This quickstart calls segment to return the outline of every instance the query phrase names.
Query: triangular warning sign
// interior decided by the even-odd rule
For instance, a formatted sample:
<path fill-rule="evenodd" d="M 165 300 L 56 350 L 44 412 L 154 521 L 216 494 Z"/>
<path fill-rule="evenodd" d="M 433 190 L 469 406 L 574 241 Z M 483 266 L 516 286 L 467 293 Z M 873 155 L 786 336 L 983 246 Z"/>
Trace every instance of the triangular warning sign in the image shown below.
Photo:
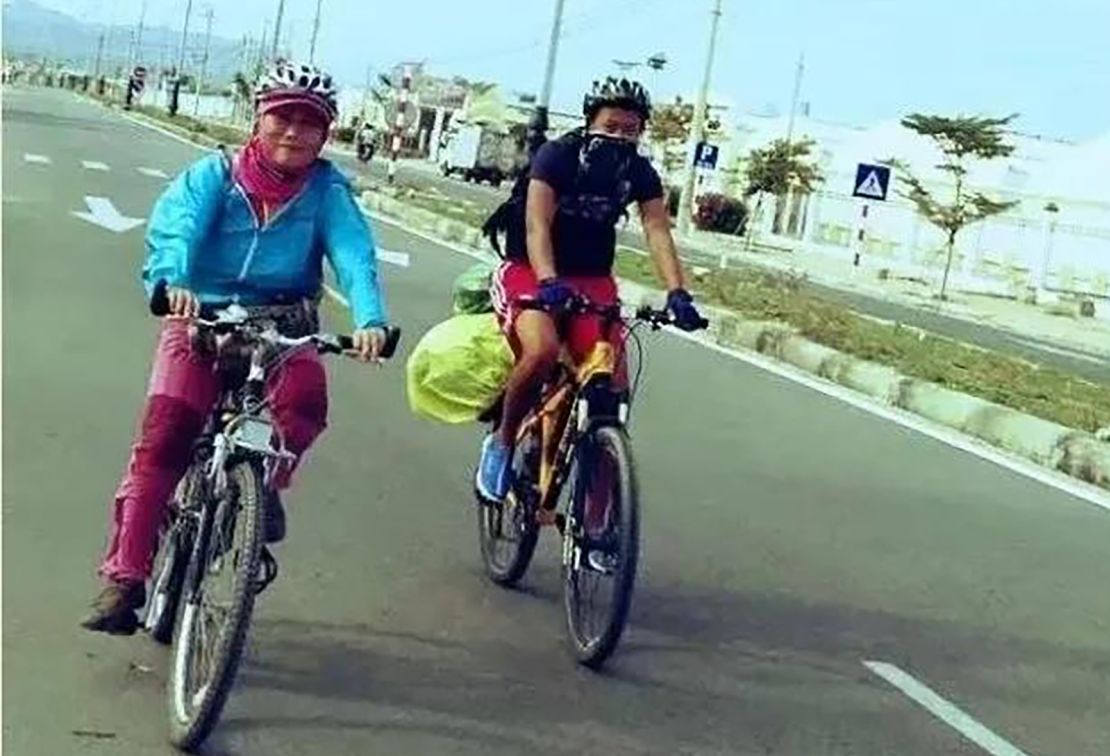
<path fill-rule="evenodd" d="M 866 177 L 855 190 L 855 194 L 879 199 L 883 199 L 885 195 L 882 184 L 877 171 L 871 170 Z"/>

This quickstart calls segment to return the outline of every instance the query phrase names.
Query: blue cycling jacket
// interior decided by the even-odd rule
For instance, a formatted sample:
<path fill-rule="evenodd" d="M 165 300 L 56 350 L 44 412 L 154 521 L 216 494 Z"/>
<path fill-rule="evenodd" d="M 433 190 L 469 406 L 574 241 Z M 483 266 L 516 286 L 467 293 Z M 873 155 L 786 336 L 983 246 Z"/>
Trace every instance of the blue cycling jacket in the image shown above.
<path fill-rule="evenodd" d="M 154 205 L 146 237 L 147 254 L 141 275 L 149 297 L 158 280 L 193 291 L 203 303 L 216 304 L 235 302 L 245 305 L 271 304 L 294 298 L 318 296 L 323 280 L 323 260 L 327 257 L 350 304 L 355 329 L 386 324 L 388 317 L 378 284 L 375 247 L 371 230 L 354 198 L 349 181 L 328 161 L 319 159 L 301 192 L 262 225 L 241 187 L 231 179 L 224 158 L 217 153 L 196 162 L 175 178 Z"/>

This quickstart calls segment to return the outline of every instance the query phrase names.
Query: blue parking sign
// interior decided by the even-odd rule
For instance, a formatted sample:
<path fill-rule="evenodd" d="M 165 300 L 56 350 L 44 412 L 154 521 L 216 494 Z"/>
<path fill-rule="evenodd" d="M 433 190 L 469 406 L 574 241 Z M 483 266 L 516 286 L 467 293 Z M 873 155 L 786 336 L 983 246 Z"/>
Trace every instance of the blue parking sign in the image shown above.
<path fill-rule="evenodd" d="M 716 168 L 719 154 L 719 146 L 706 142 L 700 142 L 695 151 L 694 163 L 696 167 L 711 170 Z"/>

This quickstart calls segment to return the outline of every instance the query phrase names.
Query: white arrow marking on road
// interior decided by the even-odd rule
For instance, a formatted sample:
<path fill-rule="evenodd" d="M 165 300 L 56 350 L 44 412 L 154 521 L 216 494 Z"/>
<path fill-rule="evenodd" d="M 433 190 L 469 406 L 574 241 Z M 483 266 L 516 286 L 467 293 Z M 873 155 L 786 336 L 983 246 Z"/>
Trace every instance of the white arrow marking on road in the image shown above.
<path fill-rule="evenodd" d="M 145 223 L 145 218 L 133 218 L 122 215 L 110 200 L 104 197 L 86 196 L 85 202 L 89 211 L 71 211 L 72 215 L 116 233 L 123 233 Z"/>
<path fill-rule="evenodd" d="M 168 179 L 169 177 L 166 173 L 159 169 L 155 169 L 146 167 L 140 167 L 137 169 L 139 173 L 152 178 L 164 179 Z"/>
<path fill-rule="evenodd" d="M 51 159 L 48 157 L 43 155 L 26 153 L 24 157 L 25 162 L 31 163 L 44 164 L 48 165 L 52 163 Z"/>
<path fill-rule="evenodd" d="M 104 171 L 104 172 L 109 171 L 109 166 L 104 163 L 95 161 L 82 161 L 82 164 L 85 169 L 91 170 Z"/>
<path fill-rule="evenodd" d="M 396 252 L 379 248 L 376 252 L 377 258 L 382 261 L 406 268 L 410 266 L 410 254 L 404 253 Z"/>

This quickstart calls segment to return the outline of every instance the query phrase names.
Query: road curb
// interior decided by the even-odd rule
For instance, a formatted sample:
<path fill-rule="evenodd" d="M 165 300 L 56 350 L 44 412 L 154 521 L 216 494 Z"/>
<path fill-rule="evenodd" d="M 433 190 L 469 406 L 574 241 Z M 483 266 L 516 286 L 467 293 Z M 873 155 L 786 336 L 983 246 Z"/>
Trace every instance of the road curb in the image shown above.
<path fill-rule="evenodd" d="M 856 358 L 802 337 L 785 323 L 747 320 L 721 308 L 708 307 L 711 329 L 696 339 L 723 346 L 757 352 L 864 395 L 884 405 L 899 408 L 988 443 L 1041 465 L 1110 491 L 1110 443 L 1101 442 L 1090 434 L 923 380 L 906 376 L 891 367 Z M 445 240 L 480 250 L 485 245 L 480 231 L 469 224 L 409 205 L 402 200 L 372 191 L 363 191 L 362 200 L 366 208 L 398 219 Z M 661 296 L 661 292 L 627 281 L 621 281 L 622 295 L 628 302 Z"/>

